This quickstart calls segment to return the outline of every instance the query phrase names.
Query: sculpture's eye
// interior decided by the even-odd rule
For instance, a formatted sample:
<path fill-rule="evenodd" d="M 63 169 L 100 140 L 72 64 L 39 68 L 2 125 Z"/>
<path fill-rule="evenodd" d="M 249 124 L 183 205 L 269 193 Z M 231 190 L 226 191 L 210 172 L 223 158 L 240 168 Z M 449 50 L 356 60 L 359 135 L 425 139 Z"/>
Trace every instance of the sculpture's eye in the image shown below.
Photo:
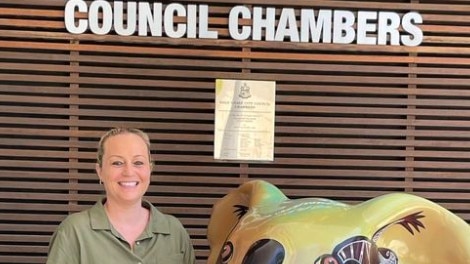
<path fill-rule="evenodd" d="M 323 258 L 321 264 L 338 264 L 338 262 L 335 258 L 331 256 L 326 256 L 328 257 Z"/>
<path fill-rule="evenodd" d="M 265 238 L 257 241 L 251 245 L 249 249 L 246 253 L 241 264 L 280 264 L 284 263 L 285 255 L 286 257 L 286 252 L 283 245 L 277 241 L 273 239 L 269 239 Z"/>
<path fill-rule="evenodd" d="M 221 255 L 222 263 L 226 264 L 227 263 L 230 261 L 233 255 L 233 244 L 229 241 L 227 242 L 226 242 L 222 250 Z"/>

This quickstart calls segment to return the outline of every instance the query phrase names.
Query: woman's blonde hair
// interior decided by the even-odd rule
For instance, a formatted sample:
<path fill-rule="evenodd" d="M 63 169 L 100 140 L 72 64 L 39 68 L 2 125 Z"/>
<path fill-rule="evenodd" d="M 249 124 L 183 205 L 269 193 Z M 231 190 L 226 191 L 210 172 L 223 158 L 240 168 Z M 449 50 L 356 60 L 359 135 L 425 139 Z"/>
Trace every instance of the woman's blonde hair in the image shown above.
<path fill-rule="evenodd" d="M 153 166 L 153 162 L 151 156 L 150 145 L 150 141 L 149 137 L 146 133 L 139 129 L 135 128 L 123 128 L 119 127 L 117 128 L 113 128 L 109 130 L 104 134 L 102 136 L 98 144 L 97 159 L 97 163 L 101 168 L 102 166 L 102 159 L 105 151 L 104 146 L 105 143 L 109 138 L 117 135 L 129 133 L 134 134 L 142 138 L 146 145 L 148 150 L 149 159 L 149 163 L 152 170 Z"/>

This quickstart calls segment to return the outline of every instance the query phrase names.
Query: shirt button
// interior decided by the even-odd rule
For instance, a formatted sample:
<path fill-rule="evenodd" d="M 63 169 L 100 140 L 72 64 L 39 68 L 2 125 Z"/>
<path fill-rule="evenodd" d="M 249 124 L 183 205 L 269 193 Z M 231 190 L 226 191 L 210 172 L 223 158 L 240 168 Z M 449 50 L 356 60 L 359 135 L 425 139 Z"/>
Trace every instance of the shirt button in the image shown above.
<path fill-rule="evenodd" d="M 137 240 L 136 245 L 140 245 L 140 242 L 138 241 Z M 141 264 L 140 261 L 139 264 Z"/>

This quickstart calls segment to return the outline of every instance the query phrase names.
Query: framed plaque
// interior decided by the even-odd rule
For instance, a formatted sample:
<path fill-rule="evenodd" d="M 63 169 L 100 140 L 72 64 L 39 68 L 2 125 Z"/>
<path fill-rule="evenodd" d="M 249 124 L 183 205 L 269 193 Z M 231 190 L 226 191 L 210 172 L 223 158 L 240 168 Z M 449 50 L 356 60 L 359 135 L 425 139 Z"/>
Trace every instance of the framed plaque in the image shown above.
<path fill-rule="evenodd" d="M 257 161 L 274 161 L 274 135 L 275 113 L 275 90 L 276 85 L 274 81 L 237 80 L 223 79 L 217 79 L 215 87 L 215 120 L 214 143 L 214 158 L 222 160 L 232 160 L 252 162 Z"/>

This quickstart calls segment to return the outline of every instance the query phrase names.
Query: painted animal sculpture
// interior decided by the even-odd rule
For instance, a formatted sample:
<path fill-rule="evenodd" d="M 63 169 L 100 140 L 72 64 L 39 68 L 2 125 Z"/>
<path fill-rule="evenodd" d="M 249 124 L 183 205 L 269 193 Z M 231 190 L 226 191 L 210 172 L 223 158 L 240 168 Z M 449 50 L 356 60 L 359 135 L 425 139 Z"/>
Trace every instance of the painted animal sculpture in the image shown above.
<path fill-rule="evenodd" d="M 394 193 L 381 196 L 356 205 L 349 205 L 331 200 L 319 198 L 289 199 L 275 186 L 265 181 L 256 180 L 245 183 L 222 198 L 214 205 L 208 228 L 208 238 L 210 245 L 208 264 L 429 264 L 470 264 L 470 227 L 465 221 L 439 205 L 421 197 L 404 193 Z"/>

